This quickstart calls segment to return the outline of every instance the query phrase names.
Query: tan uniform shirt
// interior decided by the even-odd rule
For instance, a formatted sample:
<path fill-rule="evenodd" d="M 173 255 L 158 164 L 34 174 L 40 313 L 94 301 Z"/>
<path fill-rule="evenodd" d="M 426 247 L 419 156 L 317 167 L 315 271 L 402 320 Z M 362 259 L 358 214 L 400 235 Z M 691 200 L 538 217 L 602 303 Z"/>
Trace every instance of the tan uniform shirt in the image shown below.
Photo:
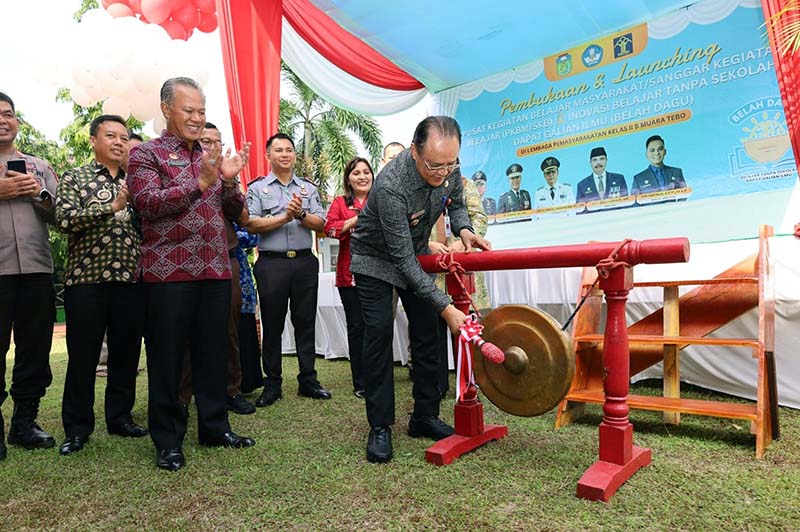
<path fill-rule="evenodd" d="M 53 272 L 53 264 L 48 236 L 47 222 L 54 223 L 54 208 L 57 185 L 57 177 L 48 163 L 42 159 L 16 151 L 11 160 L 25 160 L 28 173 L 36 177 L 42 186 L 52 197 L 48 207 L 36 199 L 28 197 L 0 201 L 0 275 L 11 275 Z M 0 165 L 0 179 L 5 179 L 5 165 Z"/>

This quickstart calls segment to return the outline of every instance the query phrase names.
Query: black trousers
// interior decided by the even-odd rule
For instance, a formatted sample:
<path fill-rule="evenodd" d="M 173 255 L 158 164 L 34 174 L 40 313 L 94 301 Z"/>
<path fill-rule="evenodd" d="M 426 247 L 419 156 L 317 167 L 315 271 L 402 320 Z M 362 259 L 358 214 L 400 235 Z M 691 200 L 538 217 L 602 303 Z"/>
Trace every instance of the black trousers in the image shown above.
<path fill-rule="evenodd" d="M 191 351 L 192 383 L 198 415 L 198 433 L 201 438 L 214 437 L 230 431 L 226 406 L 226 365 L 227 321 L 231 297 L 230 279 L 146 284 L 147 304 L 145 335 L 147 358 L 149 394 L 148 415 L 150 434 L 157 449 L 181 447 L 186 431 L 187 421 L 178 398 L 183 354 L 188 347 Z"/>
<path fill-rule="evenodd" d="M 137 283 L 110 282 L 104 283 L 76 285 L 65 288 L 66 338 L 68 353 L 68 363 L 62 403 L 62 420 L 66 436 L 88 437 L 95 428 L 94 408 L 96 371 L 104 335 L 107 331 L 108 345 L 108 374 L 105 396 L 105 418 L 107 427 L 111 428 L 132 421 L 131 413 L 135 400 L 136 377 L 140 355 L 144 322 L 144 287 Z"/>
<path fill-rule="evenodd" d="M 298 380 L 299 384 L 314 383 L 318 375 L 315 369 L 315 329 L 318 287 L 318 261 L 315 256 L 309 255 L 293 258 L 269 257 L 261 254 L 253 267 L 261 303 L 263 364 L 266 375 L 265 386 L 280 387 L 282 382 L 282 360 L 281 339 L 288 307 L 291 312 L 291 318 L 295 333 L 295 340 L 299 369 Z"/>
<path fill-rule="evenodd" d="M 37 401 L 45 395 L 46 389 L 53 381 L 49 361 L 55 315 L 55 294 L 51 273 L 38 273 L 36 274 L 4 275 L 0 276 L 0 406 L 8 396 L 5 385 L 6 355 L 9 349 L 12 329 L 14 334 L 15 352 L 10 393 L 15 401 Z"/>
<path fill-rule="evenodd" d="M 347 328 L 349 358 L 350 362 L 352 379 L 354 390 L 364 390 L 363 361 L 363 345 L 364 323 L 361 306 L 359 299 L 358 292 L 356 287 L 338 287 L 339 294 L 344 308 Z"/>
<path fill-rule="evenodd" d="M 395 406 L 393 372 L 392 339 L 393 328 L 392 309 L 392 297 L 393 285 L 373 277 L 355 273 L 356 283 L 364 320 L 363 361 L 366 388 L 366 407 L 368 421 L 371 427 L 387 426 L 395 423 Z M 412 395 L 414 399 L 414 415 L 439 415 L 438 375 L 440 362 L 438 324 L 439 317 L 431 304 L 415 295 L 413 290 L 396 288 L 409 320 L 409 334 L 414 367 Z"/>
<path fill-rule="evenodd" d="M 438 345 L 440 361 L 438 376 L 438 389 L 441 394 L 446 394 L 449 390 L 449 369 L 448 342 L 452 342 L 452 336 L 447 325 L 446 321 L 439 317 L 438 320 Z"/>
<path fill-rule="evenodd" d="M 261 363 L 261 352 L 258 339 L 256 321 L 256 316 L 252 313 L 241 313 L 239 323 L 239 339 L 241 368 L 242 372 L 241 391 L 246 394 L 250 393 L 263 386 L 264 381 Z"/>

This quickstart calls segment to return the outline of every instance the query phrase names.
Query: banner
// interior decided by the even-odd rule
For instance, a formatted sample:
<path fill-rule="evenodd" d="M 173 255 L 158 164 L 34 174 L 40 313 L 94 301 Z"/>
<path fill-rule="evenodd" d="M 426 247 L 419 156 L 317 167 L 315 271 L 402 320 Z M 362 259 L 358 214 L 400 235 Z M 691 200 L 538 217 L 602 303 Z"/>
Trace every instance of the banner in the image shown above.
<path fill-rule="evenodd" d="M 759 3 L 704 1 L 658 20 L 620 31 L 556 54 L 518 70 L 530 79 L 512 81 L 501 88 L 489 79 L 479 91 L 473 84 L 439 94 L 440 101 L 451 102 L 463 133 L 461 160 L 463 175 L 476 181 L 491 224 L 488 235 L 497 249 L 596 240 L 687 236 L 694 241 L 716 241 L 756 235 L 760 223 L 780 224 L 797 174 L 770 51 L 763 36 L 763 16 Z M 516 73 L 503 73 L 508 80 Z"/>

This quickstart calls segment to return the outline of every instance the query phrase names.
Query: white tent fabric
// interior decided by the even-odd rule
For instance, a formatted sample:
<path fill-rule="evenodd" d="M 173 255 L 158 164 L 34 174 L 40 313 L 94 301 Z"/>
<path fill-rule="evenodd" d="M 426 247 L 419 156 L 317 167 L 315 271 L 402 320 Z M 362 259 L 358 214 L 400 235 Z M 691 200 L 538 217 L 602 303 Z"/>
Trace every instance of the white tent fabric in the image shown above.
<path fill-rule="evenodd" d="M 776 362 L 779 401 L 783 405 L 800 409 L 800 358 L 796 351 L 800 341 L 800 240 L 792 237 L 776 237 L 771 240 L 776 285 Z M 577 304 L 580 268 L 487 272 L 486 279 L 493 307 L 514 303 L 528 304 L 545 310 L 563 324 Z M 681 375 L 682 381 L 733 395 L 755 399 L 756 363 L 749 349 L 706 346 L 692 346 L 681 352 Z M 686 264 L 658 265 L 639 265 L 634 269 L 636 281 L 647 281 L 711 277 L 757 251 L 757 240 L 692 245 L 690 262 Z M 323 273 L 320 277 L 316 334 L 316 351 L 329 359 L 348 356 L 345 318 L 332 273 Z M 662 294 L 659 288 L 637 288 L 631 292 L 627 307 L 628 322 L 632 323 L 655 310 L 661 305 Z M 712 337 L 757 337 L 758 313 L 754 309 L 719 330 Z M 394 359 L 403 363 L 407 361 L 408 339 L 407 318 L 400 308 L 395 322 Z M 283 353 L 294 353 L 293 332 L 289 318 L 283 336 Z M 661 377 L 661 369 L 659 364 L 635 378 Z M 694 288 L 682 287 L 681 294 Z"/>
<path fill-rule="evenodd" d="M 353 111 L 373 115 L 386 115 L 396 113 L 413 106 L 429 93 L 425 88 L 412 91 L 401 91 L 385 89 L 363 82 L 340 69 L 317 52 L 304 40 L 296 32 L 284 17 L 282 25 L 282 57 L 293 71 L 315 92 L 336 105 Z"/>

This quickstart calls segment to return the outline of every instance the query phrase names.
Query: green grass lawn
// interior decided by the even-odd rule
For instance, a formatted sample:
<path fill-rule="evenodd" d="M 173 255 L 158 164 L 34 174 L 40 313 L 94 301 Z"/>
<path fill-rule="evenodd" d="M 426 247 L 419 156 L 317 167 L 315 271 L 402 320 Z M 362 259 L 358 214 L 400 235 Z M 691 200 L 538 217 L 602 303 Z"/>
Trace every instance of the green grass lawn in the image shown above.
<path fill-rule="evenodd" d="M 388 465 L 369 464 L 365 458 L 367 427 L 363 402 L 352 395 L 348 362 L 317 360 L 320 381 L 335 394 L 330 402 L 296 397 L 296 359 L 285 357 L 284 399 L 249 416 L 230 416 L 234 431 L 256 438 L 256 447 L 242 450 L 212 449 L 198 447 L 194 409 L 184 449 L 188 466 L 175 474 L 155 469 L 155 452 L 150 439 L 130 440 L 106 435 L 101 406 L 105 379 L 97 379 L 97 428 L 87 447 L 75 456 L 60 457 L 57 448 L 33 452 L 10 446 L 8 458 L 0 464 L 0 530 L 298 530 L 491 530 L 514 531 L 543 530 L 800 530 L 800 412 L 781 409 L 782 439 L 773 443 L 763 461 L 754 459 L 754 439 L 743 422 L 683 415 L 681 426 L 664 426 L 658 413 L 633 411 L 634 443 L 652 449 L 653 463 L 633 476 L 607 504 L 576 499 L 576 482 L 596 458 L 600 407 L 586 407 L 589 414 L 579 423 L 555 431 L 553 413 L 533 419 L 508 416 L 486 401 L 486 422 L 508 425 L 509 437 L 487 445 L 441 468 L 428 464 L 423 457 L 430 440 L 408 438 L 405 431 L 412 391 L 406 368 L 396 367 L 397 422 L 393 433 L 395 458 Z M 55 378 L 42 404 L 39 422 L 61 442 L 60 402 L 66 365 L 64 340 L 55 342 L 51 363 Z M 135 420 L 146 424 L 146 375 L 139 377 Z M 659 382 L 635 386 L 637 393 L 658 393 Z M 442 404 L 443 419 L 452 422 L 452 397 Z M 2 408 L 8 425 L 12 407 L 10 399 Z M 701 396 L 707 392 L 692 390 L 686 395 Z"/>

